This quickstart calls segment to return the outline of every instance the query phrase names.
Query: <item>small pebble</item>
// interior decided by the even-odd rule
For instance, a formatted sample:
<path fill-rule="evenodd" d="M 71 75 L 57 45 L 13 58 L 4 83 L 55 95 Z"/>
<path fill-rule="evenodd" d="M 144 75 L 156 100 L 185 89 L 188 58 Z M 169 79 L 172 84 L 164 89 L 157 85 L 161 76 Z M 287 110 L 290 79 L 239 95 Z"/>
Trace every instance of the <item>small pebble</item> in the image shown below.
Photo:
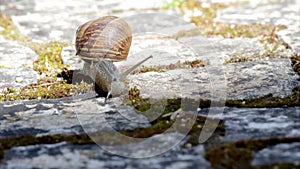
<path fill-rule="evenodd" d="M 23 80 L 23 77 L 16 77 L 15 80 L 18 84 L 19 83 L 23 82 L 24 78 Z"/>

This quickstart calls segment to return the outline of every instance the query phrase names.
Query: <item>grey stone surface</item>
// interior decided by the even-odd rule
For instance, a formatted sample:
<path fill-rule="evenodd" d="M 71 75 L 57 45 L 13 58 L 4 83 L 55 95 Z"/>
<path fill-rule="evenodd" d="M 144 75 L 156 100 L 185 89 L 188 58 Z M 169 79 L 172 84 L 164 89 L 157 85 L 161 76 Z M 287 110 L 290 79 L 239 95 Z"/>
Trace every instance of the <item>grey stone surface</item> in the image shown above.
<path fill-rule="evenodd" d="M 36 83 L 39 76 L 39 75 L 37 72 L 30 68 L 0 68 L 0 89 L 2 90 L 8 87 L 18 88 L 31 84 Z"/>
<path fill-rule="evenodd" d="M 199 57 L 197 58 L 207 62 L 212 65 L 218 65 L 222 64 L 227 60 L 231 58 L 234 54 L 243 53 L 252 53 L 256 52 L 261 54 L 264 50 L 261 44 L 257 38 L 234 38 L 212 37 L 198 36 L 194 36 L 192 37 L 188 37 L 180 38 L 179 41 L 181 42 L 186 46 L 188 46 L 193 49 L 193 50 L 197 55 Z"/>
<path fill-rule="evenodd" d="M 93 168 L 97 169 L 102 168 L 112 169 L 135 168 L 140 168 L 159 169 L 163 168 L 182 169 L 193 168 L 196 166 L 200 169 L 207 169 L 211 166 L 204 158 L 204 149 L 202 144 L 195 147 L 186 149 L 180 148 L 180 145 L 174 147 L 166 153 L 154 157 L 142 159 L 126 158 L 110 154 L 94 144 L 80 145 L 74 145 L 63 142 L 61 143 L 48 145 L 44 144 L 28 146 L 16 147 L 6 151 L 6 156 L 2 164 L 0 164 L 0 168 L 11 169 L 49 168 L 56 168 L 67 169 L 72 168 L 76 169 L 85 168 Z M 156 138 L 172 139 L 172 135 L 163 134 Z"/>
<path fill-rule="evenodd" d="M 35 52 L 29 48 L 25 47 L 22 45 L 18 44 L 18 42 L 16 42 L 5 40 L 1 35 L 0 38 L 0 66 L 3 66 L 9 68 L 33 68 L 33 62 L 38 59 L 38 55 Z"/>
<path fill-rule="evenodd" d="M 116 99 L 111 99 L 109 103 L 104 105 L 104 98 L 97 99 L 92 97 L 88 100 L 79 101 L 71 98 L 66 99 L 55 99 L 50 101 L 46 100 L 33 101 L 7 102 L 0 103 L 0 108 L 1 112 L 0 117 L 0 138 L 29 134 L 34 135 L 59 134 L 65 135 L 66 134 L 81 134 L 85 132 L 90 133 L 100 131 L 123 130 L 131 130 L 138 128 L 148 127 L 150 125 L 148 119 L 139 114 L 136 114 L 135 110 L 129 106 L 121 104 L 121 102 Z"/>
<path fill-rule="evenodd" d="M 289 107 L 285 108 L 225 108 L 224 113 L 211 117 L 217 117 L 225 121 L 224 126 L 225 124 L 226 133 L 222 140 L 231 142 L 236 141 L 247 139 L 257 139 L 261 138 L 282 137 L 300 137 L 300 107 Z M 207 109 L 203 109 L 199 113 L 207 116 L 208 111 Z M 272 155 L 276 155 L 276 151 L 275 153 Z"/>
<path fill-rule="evenodd" d="M 299 85 L 298 76 L 289 65 L 291 64 L 289 59 L 275 59 L 267 61 L 248 62 L 227 64 L 223 66 L 207 66 L 203 68 L 189 69 L 177 69 L 161 73 L 155 72 L 149 72 L 141 74 L 131 75 L 128 77 L 129 85 L 139 87 L 142 97 L 165 98 L 188 97 L 194 98 L 211 99 L 215 100 L 218 97 L 219 93 L 227 93 L 227 99 L 239 99 L 263 96 L 271 93 L 275 96 L 283 97 L 291 93 L 291 91 L 295 86 Z M 214 79 L 213 83 L 210 82 Z"/>
<path fill-rule="evenodd" d="M 263 0 L 259 1 L 253 1 L 246 5 L 238 8 L 234 7 L 225 9 L 219 12 L 217 17 L 215 21 L 231 23 L 256 23 L 254 22 L 263 23 L 270 23 L 274 25 L 280 25 L 278 24 L 286 25 L 287 29 L 279 32 L 284 41 L 285 41 L 298 53 L 300 53 L 300 7 L 299 9 L 300 3 L 298 0 L 289 0 L 277 1 L 271 2 L 267 0 Z"/>
<path fill-rule="evenodd" d="M 287 143 L 278 144 L 274 146 L 266 147 L 268 148 L 263 149 L 255 154 L 252 162 L 250 163 L 254 166 L 260 166 L 270 164 L 277 164 L 288 163 L 296 165 L 294 166 L 299 166 L 300 164 L 300 142 L 294 142 L 296 143 L 291 143 L 287 144 Z"/>
<path fill-rule="evenodd" d="M 148 32 L 169 33 L 167 34 L 174 33 L 183 28 L 191 28 L 191 24 L 186 23 L 180 17 L 180 13 L 175 11 L 162 11 L 152 10 L 153 8 L 162 6 L 163 3 L 156 0 L 147 1 L 146 3 L 136 2 L 136 3 L 117 0 L 113 2 L 105 0 L 96 2 L 91 0 L 85 1 L 74 0 L 61 1 L 57 0 L 49 2 L 45 0 L 25 1 L 13 3 L 7 0 L 3 0 L 3 3 L 0 7 L 8 14 L 12 16 L 14 23 L 16 23 L 21 32 L 37 41 L 47 41 L 56 40 L 69 42 L 74 40 L 76 30 L 78 26 L 90 20 L 107 15 L 115 15 L 125 19 L 128 22 L 132 29 L 133 33 L 144 33 Z M 131 13 L 127 10 L 133 8 Z M 150 18 L 152 22 L 148 23 Z"/>
<path fill-rule="evenodd" d="M 258 39 L 234 38 L 227 38 L 196 36 L 190 38 L 168 39 L 163 36 L 176 34 L 180 31 L 196 28 L 195 26 L 184 21 L 183 17 L 178 10 L 157 10 L 165 1 L 152 0 L 144 1 L 135 0 L 117 1 L 101 0 L 103 1 L 57 0 L 52 1 L 44 0 L 0 0 L 0 10 L 11 16 L 14 22 L 21 32 L 39 42 L 56 40 L 68 42 L 74 41 L 75 32 L 78 26 L 87 21 L 105 15 L 113 15 L 120 16 L 128 22 L 134 33 L 133 41 L 128 59 L 124 62 L 117 63 L 118 69 L 124 70 L 151 54 L 154 58 L 146 62 L 144 66 L 167 66 L 174 63 L 201 59 L 211 65 L 199 68 L 177 69 L 159 73 L 153 72 L 129 75 L 127 82 L 129 87 L 136 85 L 140 90 L 143 97 L 161 98 L 192 97 L 215 100 L 252 98 L 262 96 L 270 93 L 276 96 L 284 97 L 290 94 L 292 89 L 299 84 L 298 75 L 292 69 L 290 59 L 267 59 L 251 62 L 223 64 L 225 60 L 230 59 L 235 53 L 246 52 L 260 52 L 264 51 Z M 142 139 L 140 143 L 132 142 L 117 146 L 102 146 L 102 150 L 95 144 L 76 145 L 64 142 L 53 144 L 39 144 L 24 146 L 16 146 L 5 150 L 5 155 L 0 164 L 0 169 L 67 168 L 144 168 L 157 169 L 164 168 L 175 169 L 210 168 L 210 163 L 204 158 L 206 147 L 199 145 L 193 147 L 184 140 L 180 144 L 176 145 L 185 135 L 174 132 L 155 134 L 151 137 Z M 105 105 L 103 97 L 97 98 L 94 92 L 68 98 L 40 100 L 0 102 L 0 139 L 11 138 L 24 135 L 30 135 L 38 137 L 56 134 L 64 135 L 88 134 L 94 139 L 92 133 L 101 131 L 108 132 L 123 130 L 132 130 L 151 126 L 150 119 L 139 113 L 130 106 L 123 103 L 121 97 L 109 99 Z M 280 108 L 225 108 L 224 112 L 214 116 L 224 121 L 225 129 L 225 134 L 221 136 L 216 136 L 217 143 L 212 141 L 211 145 L 248 139 L 283 137 L 300 137 L 300 107 L 282 107 Z M 251 1 L 245 6 L 229 8 L 219 12 L 215 21 L 230 23 L 243 23 L 262 22 L 276 24 L 284 24 L 289 27 L 278 34 L 299 54 L 299 2 L 295 0 L 275 1 L 264 1 Z M 272 159 L 282 163 L 299 163 L 299 143 L 273 145 L 253 154 L 252 166 L 262 166 L 274 164 Z M 36 82 L 37 74 L 31 68 L 0 68 L 0 88 L 13 87 L 19 87 Z M 27 48 L 14 42 L 6 40 L 0 37 L 0 56 L 6 56 L 6 66 L 12 64 L 17 65 L 30 64 L 36 56 Z M 72 65 L 72 69 L 81 69 L 82 61 L 75 55 L 73 42 L 72 47 L 65 47 L 62 53 L 64 63 Z M 113 152 L 123 156 L 144 157 L 161 154 L 154 157 L 139 159 L 126 158 L 111 154 Z M 198 114 L 206 116 L 209 109 L 202 109 Z M 226 2 L 235 2 L 241 0 L 226 0 Z M 204 2 L 225 2 L 218 0 Z M 0 59 L 2 66 L 5 61 Z M 14 59 L 22 57 L 27 59 Z"/>
<path fill-rule="evenodd" d="M 154 57 L 143 63 L 144 66 L 153 67 L 167 67 L 172 64 L 183 63 L 186 61 L 192 61 L 197 59 L 201 59 L 194 50 L 187 45 L 178 41 L 174 40 L 175 39 L 166 38 L 166 35 L 152 32 L 154 33 L 141 34 L 137 34 L 133 35 L 133 40 L 131 45 L 129 54 L 126 60 L 118 62 L 113 63 L 119 68 L 121 72 L 126 70 L 140 61 L 146 58 L 151 55 Z M 76 54 L 75 47 L 71 46 L 63 48 L 62 57 L 64 64 L 69 64 L 72 68 L 77 70 L 82 69 L 83 65 L 83 61 L 79 58 L 81 57 L 74 55 Z"/>

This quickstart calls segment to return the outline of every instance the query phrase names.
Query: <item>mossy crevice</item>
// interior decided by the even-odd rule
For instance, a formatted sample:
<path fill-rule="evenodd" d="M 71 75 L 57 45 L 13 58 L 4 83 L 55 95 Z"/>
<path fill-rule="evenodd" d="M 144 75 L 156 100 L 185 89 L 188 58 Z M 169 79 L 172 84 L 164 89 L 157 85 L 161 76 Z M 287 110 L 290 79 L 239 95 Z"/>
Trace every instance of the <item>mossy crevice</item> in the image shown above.
<path fill-rule="evenodd" d="M 5 153 L 4 151 L 13 147 L 21 146 L 25 146 L 39 144 L 53 144 L 65 141 L 72 144 L 94 144 L 94 143 L 90 138 L 88 135 L 82 134 L 84 135 L 72 135 L 68 136 L 58 135 L 53 135 L 37 137 L 30 135 L 26 135 L 10 138 L 4 138 L 0 139 L 0 162 L 4 157 Z"/>
<path fill-rule="evenodd" d="M 163 102 L 163 107 L 158 106 L 160 109 L 156 111 L 161 111 L 161 107 L 163 110 L 160 115 L 156 119 L 151 122 L 151 127 L 125 131 L 120 131 L 124 134 L 131 137 L 143 137 L 141 138 L 149 137 L 155 134 L 159 134 L 167 131 L 170 132 L 182 132 L 185 134 L 184 128 L 179 126 L 186 126 L 191 125 L 191 120 L 195 120 L 192 126 L 190 126 L 190 131 L 188 132 L 189 138 L 187 143 L 193 145 L 197 145 L 199 136 L 203 126 L 205 122 L 209 118 L 199 115 L 194 114 L 198 106 L 192 108 L 190 107 L 183 107 L 185 106 L 180 98 L 172 99 L 166 99 L 162 101 L 161 99 L 152 99 L 150 103 L 150 98 L 144 98 L 140 97 L 140 93 L 137 87 L 135 86 L 129 90 L 129 94 L 128 99 L 125 103 L 132 105 L 136 110 L 147 117 L 151 117 L 151 113 L 155 113 L 155 107 L 151 107 L 151 103 L 159 104 Z M 198 105 L 201 107 L 209 107 L 210 103 L 203 100 L 199 102 L 195 100 L 189 100 L 189 104 Z M 222 120 L 219 120 L 218 126 L 210 126 L 212 127 L 216 127 L 216 133 L 220 134 L 224 134 L 225 128 Z M 181 119 L 182 121 L 178 123 Z M 209 125 L 205 127 L 210 127 Z M 172 127 L 172 129 L 169 128 Z"/>
<path fill-rule="evenodd" d="M 180 62 L 179 60 L 178 62 L 167 65 L 150 66 L 146 66 L 142 65 L 141 68 L 136 70 L 131 73 L 133 74 L 141 73 L 152 72 L 165 72 L 169 70 L 180 69 L 185 69 L 194 68 L 203 67 L 208 65 L 208 62 L 203 61 L 199 59 L 195 59 L 195 60 Z"/>
<path fill-rule="evenodd" d="M 251 162 L 253 158 L 254 153 L 267 147 L 282 143 L 287 143 L 300 142 L 300 138 L 298 137 L 284 137 L 282 138 L 273 138 L 248 140 L 244 140 L 231 143 L 224 143 L 220 145 L 217 145 L 215 149 L 206 152 L 205 156 L 207 160 L 211 162 L 212 168 L 241 168 L 246 169 L 261 168 L 259 167 L 255 167 L 251 166 Z M 275 165 L 267 166 L 263 166 L 262 168 L 267 167 L 265 168 L 269 168 L 272 166 L 294 166 L 294 164 L 273 164 Z"/>
<path fill-rule="evenodd" d="M 231 58 L 225 61 L 224 64 L 236 62 L 246 62 L 258 60 L 262 60 L 276 58 L 291 58 L 295 56 L 296 54 L 292 51 L 291 47 L 278 36 L 275 31 L 277 27 L 274 27 L 272 31 L 270 33 L 262 35 L 260 39 L 260 42 L 263 46 L 265 51 L 261 52 L 254 51 L 252 52 L 247 51 L 243 51 L 236 53 L 234 53 L 231 57 Z"/>
<path fill-rule="evenodd" d="M 49 79 L 43 78 L 45 79 L 40 79 L 37 83 L 24 86 L 19 89 L 11 88 L 12 87 L 6 88 L 0 91 L 0 101 L 26 100 L 35 99 L 40 99 L 44 98 L 46 99 L 51 98 L 55 98 L 68 97 L 74 95 L 85 93 L 92 90 L 92 86 L 91 85 L 84 82 L 75 85 L 66 83 L 66 81 L 62 80 L 63 81 L 58 81 L 55 79 Z"/>
<path fill-rule="evenodd" d="M 225 100 L 217 101 L 219 102 L 214 101 L 215 105 L 224 105 L 228 107 L 252 108 L 281 107 L 289 107 L 300 106 L 300 86 L 296 86 L 296 87 L 292 89 L 292 93 L 282 98 L 281 97 L 273 96 L 272 94 L 268 94 L 260 97 L 254 98 L 241 99 L 233 100 Z M 135 85 L 134 87 L 130 89 L 128 94 L 129 94 L 128 98 L 130 98 L 125 102 L 131 104 L 134 108 L 142 112 L 147 110 L 151 108 L 150 107 L 149 98 L 144 98 L 140 97 L 140 93 L 137 87 Z M 179 98 L 175 98 L 177 99 L 167 99 L 168 104 L 173 103 L 172 111 L 176 111 L 178 109 L 174 109 L 174 107 L 180 108 L 181 104 L 181 99 Z M 207 108 L 211 107 L 211 105 L 212 101 L 210 100 L 200 99 L 198 103 L 195 104 L 199 105 L 199 108 Z M 168 112 L 168 105 L 167 107 L 166 112 Z"/>

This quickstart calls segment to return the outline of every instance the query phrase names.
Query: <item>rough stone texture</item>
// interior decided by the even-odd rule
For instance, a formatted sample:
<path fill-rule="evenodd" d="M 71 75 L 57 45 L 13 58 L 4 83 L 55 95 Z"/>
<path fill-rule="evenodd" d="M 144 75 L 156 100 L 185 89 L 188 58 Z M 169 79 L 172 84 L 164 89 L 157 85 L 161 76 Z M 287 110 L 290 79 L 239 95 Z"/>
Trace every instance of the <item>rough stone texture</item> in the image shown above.
<path fill-rule="evenodd" d="M 217 21 L 231 23 L 252 23 L 256 22 L 265 23 L 270 23 L 276 25 L 282 24 L 287 26 L 287 29 L 279 32 L 284 41 L 285 41 L 298 53 L 300 53 L 300 13 L 299 9 L 300 3 L 298 0 L 287 0 L 270 2 L 267 0 L 263 0 L 261 1 L 253 1 L 249 4 L 238 8 L 234 7 L 225 9 L 220 11 L 216 19 L 215 20 Z"/>
<path fill-rule="evenodd" d="M 0 166 L 0 168 L 11 169 L 44 168 L 58 168 L 65 169 L 72 168 L 76 169 L 83 168 L 95 169 L 104 168 L 110 169 L 136 168 L 144 168 L 146 167 L 150 169 L 170 168 L 183 169 L 192 168 L 196 166 L 200 169 L 208 169 L 211 165 L 203 158 L 204 152 L 203 144 L 189 149 L 182 149 L 178 146 L 173 147 L 170 151 L 162 155 L 145 159 L 138 159 L 126 158 L 112 155 L 94 144 L 82 145 L 74 145 L 63 142 L 62 143 L 47 145 L 42 145 L 44 144 L 21 147 L 15 147 L 6 152 L 7 155 L 4 161 Z M 172 135 L 163 134 L 156 138 L 160 138 L 162 137 L 172 139 Z"/>
<path fill-rule="evenodd" d="M 224 92 L 227 93 L 227 99 L 239 99 L 263 96 L 271 93 L 277 96 L 283 97 L 291 93 L 291 91 L 295 86 L 299 85 L 299 81 L 297 81 L 298 76 L 289 65 L 291 64 L 289 59 L 273 59 L 275 60 L 253 62 L 235 63 L 225 65 L 222 67 L 207 66 L 203 68 L 191 69 L 183 69 L 171 70 L 163 73 L 151 72 L 129 76 L 128 79 L 130 86 L 137 86 L 140 90 L 142 97 L 167 98 L 186 97 L 208 99 L 215 99 L 219 94 Z M 211 83 L 212 79 L 215 83 Z M 213 93 L 218 95 L 213 95 Z"/>
<path fill-rule="evenodd" d="M 284 143 L 273 146 L 268 147 L 258 152 L 254 155 L 254 158 L 251 164 L 254 166 L 260 166 L 270 164 L 275 164 L 290 163 L 296 165 L 294 166 L 299 166 L 300 164 L 300 142 L 294 142 L 296 143 L 284 144 Z"/>
<path fill-rule="evenodd" d="M 117 62 L 113 63 L 122 71 L 124 71 L 150 55 L 154 56 L 143 64 L 144 66 L 157 67 L 164 66 L 166 67 L 172 64 L 181 63 L 185 61 L 192 61 L 197 59 L 201 59 L 190 47 L 180 42 L 173 39 L 168 38 L 164 35 L 157 33 L 153 32 L 153 33 L 142 34 L 138 35 L 139 34 L 133 35 L 133 40 L 130 49 L 130 53 L 125 61 Z M 79 58 L 81 57 L 74 55 L 76 54 L 75 47 L 70 46 L 63 48 L 62 55 L 64 64 L 71 64 L 72 68 L 77 70 L 82 69 L 83 65 L 83 61 Z"/>
<path fill-rule="evenodd" d="M 137 85 L 143 97 L 168 98 L 185 96 L 216 100 L 223 99 L 239 99 L 257 97 L 271 93 L 275 96 L 283 97 L 289 95 L 292 89 L 299 84 L 298 77 L 291 67 L 290 59 L 273 59 L 261 61 L 228 64 L 222 65 L 224 61 L 231 58 L 233 54 L 241 52 L 262 52 L 263 48 L 256 38 L 251 39 L 239 38 L 228 38 L 197 36 L 178 40 L 161 38 L 161 36 L 176 34 L 180 31 L 195 28 L 192 24 L 186 23 L 178 10 L 157 10 L 164 1 L 152 0 L 142 1 L 134 0 L 118 1 L 68 0 L 64 1 L 58 0 L 51 1 L 45 0 L 0 0 L 0 10 L 11 16 L 20 31 L 37 41 L 47 41 L 56 40 L 69 42 L 74 40 L 75 32 L 78 26 L 87 21 L 105 15 L 116 15 L 125 19 L 130 25 L 134 33 L 133 43 L 127 61 L 118 64 L 119 69 L 124 70 L 151 54 L 154 58 L 146 62 L 145 66 L 167 65 L 188 60 L 200 59 L 211 64 L 205 67 L 170 70 L 165 72 L 152 72 L 130 75 L 128 79 L 129 86 Z M 16 146 L 5 150 L 5 155 L 0 164 L 0 169 L 69 168 L 175 168 L 179 169 L 192 168 L 210 168 L 210 163 L 205 160 L 206 147 L 199 145 L 192 147 L 186 148 L 187 139 L 183 139 L 181 143 L 173 147 L 185 135 L 174 132 L 157 134 L 138 143 L 131 143 L 118 146 L 108 146 L 100 148 L 95 144 L 76 145 L 64 142 L 53 144 L 40 144 L 24 146 Z M 132 130 L 151 126 L 150 119 L 140 114 L 130 106 L 123 104 L 120 98 L 109 99 L 105 105 L 103 98 L 97 98 L 94 92 L 68 98 L 24 101 L 0 102 L 0 141 L 5 138 L 12 138 L 23 135 L 31 135 L 37 137 L 57 134 L 64 135 L 71 135 L 104 131 Z M 214 145 L 248 139 L 287 137 L 300 137 L 300 107 L 283 107 L 281 108 L 225 108 L 224 113 L 212 116 L 224 120 L 225 134 L 210 143 Z M 278 34 L 299 54 L 299 2 L 295 0 L 290 1 L 251 1 L 248 5 L 226 9 L 219 12 L 215 21 L 241 23 L 262 22 L 287 25 L 289 27 Z M 252 166 L 263 166 L 273 164 L 272 159 L 282 163 L 299 163 L 299 143 L 273 145 L 253 154 Z M 19 87 L 36 82 L 36 72 L 28 68 L 0 68 L 0 88 L 15 86 Z M 28 60 L 36 57 L 31 51 L 17 43 L 6 40 L 0 38 L 0 58 L 3 52 L 11 57 L 30 56 Z M 74 56 L 74 47 L 65 47 L 62 53 L 64 63 L 71 65 L 73 69 L 81 69 L 82 61 Z M 139 159 L 124 158 L 110 153 L 114 152 L 120 155 L 142 158 L 166 150 L 171 147 L 170 151 L 151 158 Z M 198 114 L 206 116 L 210 109 L 201 109 Z M 23 77 L 23 82 L 15 84 L 16 76 Z M 226 2 L 235 2 L 241 0 L 226 0 Z M 17 53 L 7 52 L 10 48 Z M 218 0 L 213 0 L 213 2 L 225 2 Z M 21 65 L 27 61 L 23 59 Z"/>
<path fill-rule="evenodd" d="M 37 80 L 39 75 L 38 74 L 37 72 L 30 68 L 0 68 L 0 89 L 3 89 L 9 87 L 18 88 L 31 84 L 36 83 Z"/>
<path fill-rule="evenodd" d="M 7 103 L 0 103 L 0 108 L 1 112 L 0 117 L 0 138 L 29 134 L 34 135 L 59 134 L 65 135 L 68 134 L 79 134 L 84 132 L 82 126 L 85 130 L 85 132 L 106 131 L 117 130 L 132 130 L 139 127 L 141 128 L 150 126 L 147 119 L 141 115 L 136 114 L 135 110 L 128 106 L 120 104 L 122 102 L 111 100 L 108 104 L 104 105 L 104 99 L 95 99 L 93 94 L 89 101 L 87 100 L 78 102 L 78 100 L 70 98 L 71 99 L 58 99 L 34 101 L 21 101 L 18 103 L 13 102 Z"/>
<path fill-rule="evenodd" d="M 276 137 L 300 137 L 300 107 L 289 107 L 287 108 L 229 108 L 225 108 L 224 112 L 219 114 L 211 117 L 217 117 L 225 121 L 226 135 L 221 139 L 224 141 L 228 141 L 232 142 L 247 139 L 254 139 Z M 203 109 L 198 113 L 205 115 L 208 113 L 208 109 Z"/>
<path fill-rule="evenodd" d="M 29 48 L 25 47 L 21 45 L 16 42 L 10 41 L 5 40 L 1 35 L 0 37 L 0 66 L 3 66 L 9 68 L 33 68 L 33 62 L 38 59 L 38 57 L 36 53 Z"/>
<path fill-rule="evenodd" d="M 230 59 L 233 55 L 234 54 L 242 52 L 246 53 L 263 52 L 264 50 L 262 46 L 257 38 L 250 39 L 246 38 L 231 38 L 213 37 L 209 38 L 204 36 L 192 36 L 194 37 L 190 37 L 180 38 L 179 41 L 181 42 L 186 46 L 188 46 L 193 49 L 194 52 L 199 56 L 198 58 L 202 60 L 207 62 L 212 65 L 218 65 L 223 64 L 226 60 Z"/>
<path fill-rule="evenodd" d="M 177 30 L 184 28 L 191 28 L 190 24 L 186 23 L 180 17 L 180 13 L 173 11 L 153 11 L 149 13 L 149 7 L 154 8 L 162 4 L 163 3 L 156 0 L 152 1 L 133 3 L 135 2 L 122 1 L 118 0 L 113 2 L 105 0 L 96 2 L 92 0 L 85 1 L 73 0 L 62 1 L 58 0 L 49 2 L 45 0 L 25 1 L 13 3 L 6 0 L 1 0 L 4 1 L 0 8 L 4 8 L 6 13 L 12 16 L 14 22 L 22 32 L 37 41 L 46 41 L 57 40 L 70 42 L 70 41 L 74 40 L 76 30 L 78 26 L 90 20 L 106 15 L 115 15 L 125 19 L 131 27 L 134 33 L 144 33 L 148 32 L 167 33 L 177 33 Z M 133 10 L 124 14 L 121 12 L 129 9 L 135 5 L 136 11 Z M 149 19 L 155 22 L 148 23 Z"/>

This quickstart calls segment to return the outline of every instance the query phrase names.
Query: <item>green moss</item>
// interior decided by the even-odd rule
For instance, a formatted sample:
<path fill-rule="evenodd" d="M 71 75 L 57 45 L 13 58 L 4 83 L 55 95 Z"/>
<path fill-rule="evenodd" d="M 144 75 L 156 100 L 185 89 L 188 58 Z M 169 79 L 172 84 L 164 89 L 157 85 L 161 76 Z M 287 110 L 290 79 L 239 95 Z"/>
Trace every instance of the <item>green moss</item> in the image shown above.
<path fill-rule="evenodd" d="M 42 74 L 43 73 L 47 75 L 48 76 L 57 76 L 57 74 L 61 72 L 64 68 L 64 66 L 62 62 L 61 54 L 62 48 L 68 45 L 67 43 L 61 42 L 48 42 L 44 43 L 32 43 L 28 45 L 32 49 L 39 55 L 39 59 L 38 60 L 34 62 L 34 69 Z"/>
<path fill-rule="evenodd" d="M 125 135 L 132 137 L 142 138 L 146 138 L 156 134 L 164 133 L 167 129 L 170 133 L 171 132 L 185 132 L 180 130 L 182 129 L 181 125 L 185 126 L 190 124 L 188 120 L 190 117 L 194 117 L 195 115 L 188 112 L 181 111 L 180 109 L 189 109 L 189 107 L 182 107 L 182 99 L 179 98 L 175 99 L 169 99 L 163 100 L 159 99 L 155 100 L 153 99 L 151 103 L 150 102 L 148 98 L 142 98 L 141 99 L 139 89 L 135 86 L 129 90 L 129 101 L 125 101 L 147 117 L 151 116 L 151 113 L 156 114 L 155 108 L 151 106 L 151 112 L 144 112 L 150 109 L 151 104 L 154 102 L 159 105 L 159 109 L 157 111 L 161 111 L 161 107 L 160 107 L 159 103 L 166 103 L 163 108 L 163 112 L 157 118 L 151 122 L 151 127 L 136 129 L 134 130 L 120 131 Z M 198 115 L 194 124 L 188 134 L 190 136 L 188 142 L 192 145 L 198 145 L 198 138 L 202 128 L 207 118 L 202 116 Z M 180 111 L 184 113 L 183 117 L 176 117 L 184 120 L 179 123 L 174 124 L 175 120 L 171 118 L 173 113 L 177 113 L 175 112 Z M 217 132 L 215 132 L 219 134 L 225 132 L 225 128 L 221 119 L 217 128 Z M 211 103 L 202 100 L 200 103 L 200 106 L 206 106 Z M 194 102 L 195 105 L 199 104 L 198 100 Z M 172 125 L 173 130 L 168 130 Z M 193 101 L 191 99 L 190 103 L 192 104 Z M 215 127 L 214 125 L 210 127 Z"/>
<path fill-rule="evenodd" d="M 224 143 L 221 145 L 216 145 L 216 148 L 212 150 L 206 152 L 206 153 L 205 157 L 211 162 L 212 168 L 243 168 L 248 169 L 253 168 L 250 163 L 251 163 L 253 157 L 253 153 L 254 153 L 264 148 L 275 145 L 281 143 L 286 143 L 299 142 L 300 138 L 298 137 L 293 137 L 291 138 L 272 138 L 266 139 L 248 140 L 244 140 L 232 143 Z M 281 164 L 285 166 L 291 164 Z"/>
<path fill-rule="evenodd" d="M 292 67 L 294 71 L 298 73 L 299 77 L 298 81 L 299 79 L 300 81 L 300 55 L 298 54 L 294 54 L 291 58 Z"/>
<path fill-rule="evenodd" d="M 11 18 L 1 13 L 0 14 L 0 25 L 4 29 L 0 31 L 0 35 L 3 35 L 6 39 L 18 41 L 21 45 L 31 48 L 39 57 L 34 63 L 34 70 L 38 71 L 44 78 L 40 79 L 36 84 L 31 84 L 18 89 L 7 88 L 0 91 L 0 101 L 15 100 L 26 99 L 49 98 L 56 98 L 65 97 L 77 94 L 86 92 L 91 90 L 91 85 L 82 82 L 74 85 L 73 84 L 69 84 L 57 77 L 60 74 L 68 71 L 68 66 L 62 64 L 61 52 L 63 48 L 69 44 L 62 42 L 52 42 L 38 43 L 34 42 L 28 37 L 22 34 L 17 28 L 12 21 Z M 70 81 L 70 79 L 67 80 Z"/>
<path fill-rule="evenodd" d="M 13 147 L 20 146 L 24 146 L 38 144 L 52 144 L 61 142 L 65 141 L 74 144 L 92 144 L 94 143 L 90 138 L 88 135 L 73 135 L 69 136 L 57 135 L 53 135 L 38 137 L 33 136 L 29 135 L 22 135 L 24 136 L 19 136 L 17 137 L 0 139 L 0 162 L 4 157 L 4 150 L 9 149 Z"/>
<path fill-rule="evenodd" d="M 225 104 L 226 106 L 231 107 L 239 107 L 256 108 L 275 107 L 282 107 L 286 106 L 291 107 L 296 106 L 300 106 L 300 86 L 296 86 L 292 91 L 292 94 L 289 95 L 283 98 L 272 96 L 274 95 L 270 94 L 260 97 L 256 98 L 252 98 L 239 100 L 227 100 Z"/>
<path fill-rule="evenodd" d="M 128 99 L 130 100 L 124 101 L 129 104 L 130 104 L 137 110 L 141 112 L 143 112 L 150 109 L 150 105 L 149 100 L 148 98 L 144 98 L 140 97 L 140 93 L 139 89 L 135 86 L 134 87 L 129 89 L 128 94 Z"/>
<path fill-rule="evenodd" d="M 289 45 L 276 35 L 276 27 L 275 27 L 267 34 L 263 34 L 261 38 L 260 37 L 260 42 L 263 46 L 264 48 L 264 52 L 249 52 L 247 51 L 234 54 L 233 55 L 229 60 L 225 61 L 225 64 L 235 62 L 244 62 L 258 60 L 274 58 L 288 58 L 293 56 L 294 55 Z"/>
<path fill-rule="evenodd" d="M 275 107 L 283 107 L 287 106 L 289 107 L 300 106 L 300 86 L 297 86 L 293 89 L 291 94 L 283 98 L 279 97 L 276 97 L 271 94 L 270 94 L 255 98 L 251 98 L 238 100 L 232 100 L 220 101 L 220 105 L 224 105 L 221 103 L 225 102 L 225 106 L 232 107 L 256 108 Z M 134 95 L 132 95 L 133 91 L 129 92 L 129 100 L 131 100 L 131 102 L 126 102 L 131 104 L 136 109 L 140 111 L 145 111 L 149 109 L 150 109 L 150 107 L 149 98 L 141 98 L 139 95 L 139 91 L 135 86 L 134 90 L 136 90 Z M 165 113 L 173 112 L 180 108 L 181 104 L 181 99 L 177 98 L 179 99 L 167 99 L 167 104 L 166 108 L 164 112 Z M 208 108 L 212 105 L 210 100 L 205 100 L 201 99 L 198 104 L 199 104 L 199 108 Z"/>
<path fill-rule="evenodd" d="M 84 82 L 75 85 L 69 84 L 64 81 L 58 81 L 55 79 L 51 79 L 47 78 L 49 79 L 40 79 L 38 83 L 25 86 L 19 89 L 9 88 L 3 89 L 5 90 L 0 91 L 0 101 L 22 100 L 48 98 L 55 98 L 66 97 L 77 94 L 84 93 L 92 90 L 92 86 Z"/>

